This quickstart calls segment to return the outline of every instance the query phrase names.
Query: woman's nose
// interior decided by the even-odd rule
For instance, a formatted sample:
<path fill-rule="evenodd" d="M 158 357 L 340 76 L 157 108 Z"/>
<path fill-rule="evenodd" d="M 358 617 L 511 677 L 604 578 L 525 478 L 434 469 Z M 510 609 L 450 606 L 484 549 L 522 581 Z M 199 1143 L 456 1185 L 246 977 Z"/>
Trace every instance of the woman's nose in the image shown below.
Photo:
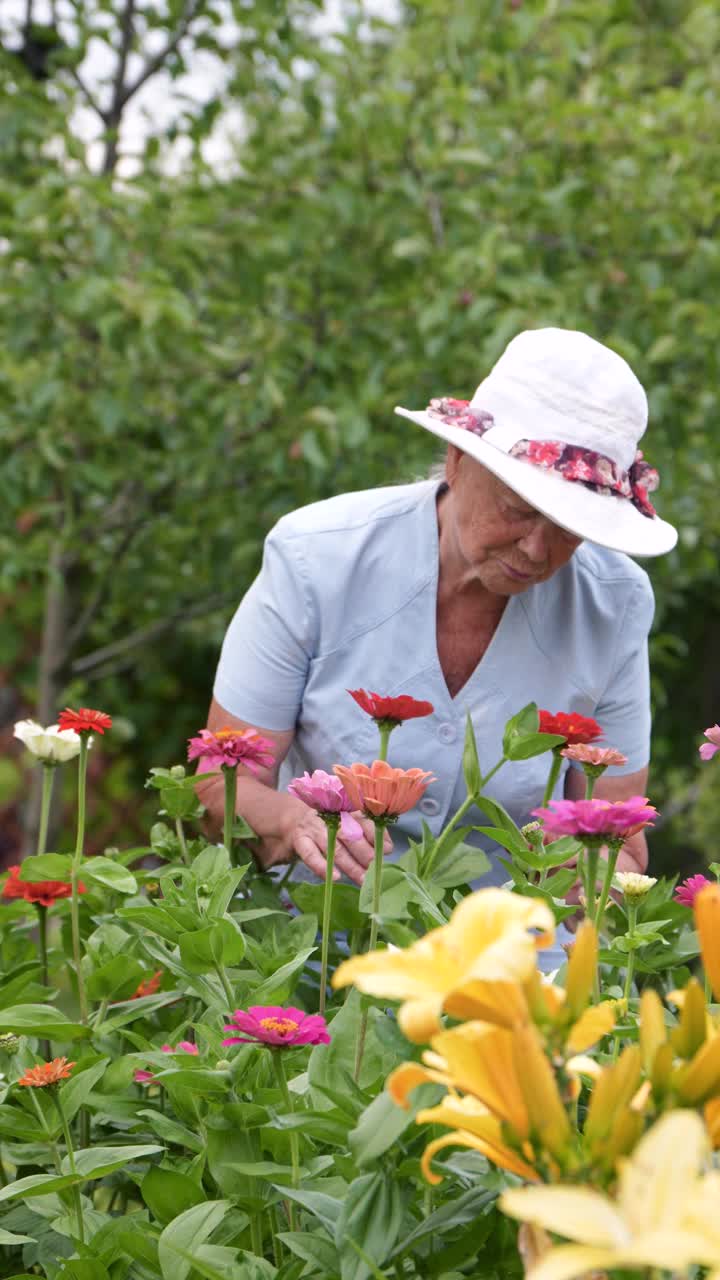
<path fill-rule="evenodd" d="M 535 564 L 542 564 L 548 559 L 550 528 L 546 520 L 540 519 L 526 536 L 519 540 L 518 545 L 528 560 Z"/>

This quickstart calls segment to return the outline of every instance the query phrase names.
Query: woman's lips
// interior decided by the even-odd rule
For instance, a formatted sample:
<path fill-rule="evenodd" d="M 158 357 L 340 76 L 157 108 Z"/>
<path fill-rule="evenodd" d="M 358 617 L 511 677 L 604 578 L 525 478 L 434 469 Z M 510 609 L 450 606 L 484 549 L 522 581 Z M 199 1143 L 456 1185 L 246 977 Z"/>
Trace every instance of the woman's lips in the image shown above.
<path fill-rule="evenodd" d="M 522 573 L 508 565 L 504 561 L 500 560 L 499 562 L 504 571 L 513 579 L 517 581 L 528 582 L 532 580 L 536 576 L 533 574 Z"/>

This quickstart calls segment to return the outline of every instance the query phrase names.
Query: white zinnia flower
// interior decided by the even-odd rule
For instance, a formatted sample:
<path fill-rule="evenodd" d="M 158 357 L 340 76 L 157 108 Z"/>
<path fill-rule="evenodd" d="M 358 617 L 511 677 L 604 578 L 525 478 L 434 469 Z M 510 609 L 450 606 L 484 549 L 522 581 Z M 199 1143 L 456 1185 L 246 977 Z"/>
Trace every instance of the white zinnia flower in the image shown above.
<path fill-rule="evenodd" d="M 657 879 L 640 873 L 626 872 L 615 872 L 614 881 L 628 899 L 636 900 L 645 896 L 653 886 L 657 883 Z"/>
<path fill-rule="evenodd" d="M 36 758 L 46 764 L 60 764 L 75 758 L 80 752 L 81 738 L 74 730 L 60 730 L 57 724 L 44 728 L 39 724 L 31 720 L 21 720 L 14 725 L 14 734 Z"/>

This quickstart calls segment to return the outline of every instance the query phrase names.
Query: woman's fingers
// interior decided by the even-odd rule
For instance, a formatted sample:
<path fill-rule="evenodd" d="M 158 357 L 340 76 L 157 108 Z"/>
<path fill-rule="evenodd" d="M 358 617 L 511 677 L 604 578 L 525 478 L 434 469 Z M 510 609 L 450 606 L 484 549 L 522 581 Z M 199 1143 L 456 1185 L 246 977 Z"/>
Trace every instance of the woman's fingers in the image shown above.
<path fill-rule="evenodd" d="M 299 833 L 294 839 L 294 849 L 298 856 L 311 871 L 324 881 L 326 874 L 326 859 L 325 854 L 319 847 L 311 835 L 304 833 Z M 335 865 L 333 872 L 333 881 L 340 880 L 340 873 Z"/>
<path fill-rule="evenodd" d="M 360 812 L 355 812 L 353 816 L 357 819 L 363 829 L 364 836 L 374 854 L 375 824 Z M 383 832 L 383 851 L 385 855 L 392 851 L 393 843 L 387 826 Z"/>

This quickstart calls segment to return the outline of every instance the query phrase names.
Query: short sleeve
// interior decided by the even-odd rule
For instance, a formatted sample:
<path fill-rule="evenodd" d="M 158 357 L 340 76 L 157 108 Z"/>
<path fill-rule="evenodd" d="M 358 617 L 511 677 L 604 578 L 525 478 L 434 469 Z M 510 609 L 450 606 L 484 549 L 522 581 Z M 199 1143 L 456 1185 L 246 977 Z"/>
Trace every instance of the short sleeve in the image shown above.
<path fill-rule="evenodd" d="M 266 539 L 261 570 L 241 602 L 226 632 L 216 673 L 213 692 L 216 699 L 231 714 L 252 724 L 271 730 L 287 730 L 295 727 L 301 705 L 314 645 L 314 610 L 298 539 L 285 537 L 278 525 Z"/>
<path fill-rule="evenodd" d="M 603 738 L 597 745 L 616 748 L 627 757 L 627 765 L 608 770 L 608 776 L 633 773 L 648 765 L 650 758 L 650 737 L 651 727 L 648 637 L 654 615 L 654 597 L 649 580 L 645 575 L 634 589 L 622 618 L 611 675 L 594 714 L 603 730 Z"/>

